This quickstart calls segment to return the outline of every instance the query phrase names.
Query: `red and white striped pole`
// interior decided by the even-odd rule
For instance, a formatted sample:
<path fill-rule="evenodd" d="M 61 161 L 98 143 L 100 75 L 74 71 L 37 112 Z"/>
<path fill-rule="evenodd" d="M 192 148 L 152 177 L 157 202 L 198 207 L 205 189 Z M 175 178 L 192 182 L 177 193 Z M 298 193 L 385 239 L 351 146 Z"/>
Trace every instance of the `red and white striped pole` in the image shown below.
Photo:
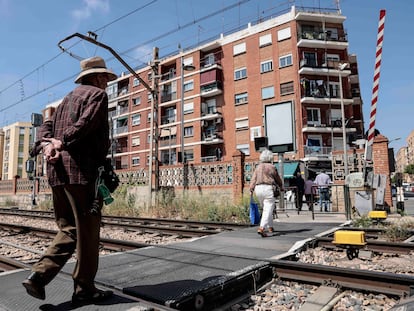
<path fill-rule="evenodd" d="M 365 157 L 366 161 L 372 161 L 372 145 L 374 140 L 375 134 L 375 127 L 376 109 L 378 98 L 378 94 L 380 75 L 380 71 L 382 50 L 384 31 L 384 26 L 386 11 L 384 10 L 380 10 L 380 14 L 378 30 L 377 38 L 376 55 L 375 65 L 373 86 L 371 106 L 370 118 L 368 134 L 367 141 L 367 147 Z"/>

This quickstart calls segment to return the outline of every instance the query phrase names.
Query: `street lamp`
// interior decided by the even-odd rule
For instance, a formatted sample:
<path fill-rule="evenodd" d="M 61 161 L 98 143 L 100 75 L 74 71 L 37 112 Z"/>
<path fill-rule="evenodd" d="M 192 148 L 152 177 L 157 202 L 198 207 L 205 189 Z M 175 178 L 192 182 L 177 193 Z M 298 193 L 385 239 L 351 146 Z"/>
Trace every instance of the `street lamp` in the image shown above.
<path fill-rule="evenodd" d="M 192 65 L 185 65 L 184 62 L 184 58 L 182 54 L 181 56 L 181 159 L 183 164 L 185 163 L 184 146 L 184 71 L 193 71 L 196 67 Z"/>
<path fill-rule="evenodd" d="M 346 68 L 348 64 L 346 63 L 342 63 L 344 64 L 339 64 L 338 68 L 339 70 L 339 87 L 340 95 L 341 109 L 342 133 L 343 147 L 344 167 L 344 172 L 345 178 L 348 174 L 348 161 L 347 157 L 346 138 L 346 125 L 345 121 L 346 121 L 345 117 L 344 104 L 343 96 L 342 75 L 342 71 Z"/>

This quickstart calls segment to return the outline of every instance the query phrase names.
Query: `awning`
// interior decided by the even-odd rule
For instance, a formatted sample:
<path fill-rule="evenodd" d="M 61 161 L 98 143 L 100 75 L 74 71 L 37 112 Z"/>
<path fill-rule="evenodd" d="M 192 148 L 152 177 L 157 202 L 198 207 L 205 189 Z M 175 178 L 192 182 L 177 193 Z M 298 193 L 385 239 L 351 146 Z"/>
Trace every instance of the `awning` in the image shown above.
<path fill-rule="evenodd" d="M 166 128 L 162 128 L 160 133 L 160 137 L 164 137 L 176 135 L 177 131 L 177 127 L 175 125 L 174 127 Z"/>
<path fill-rule="evenodd" d="M 283 168 L 284 172 L 284 178 L 290 178 L 295 177 L 295 174 L 298 168 L 299 164 L 299 162 L 287 162 L 285 163 Z M 280 167 L 279 166 L 279 164 L 275 164 L 276 168 Z"/>

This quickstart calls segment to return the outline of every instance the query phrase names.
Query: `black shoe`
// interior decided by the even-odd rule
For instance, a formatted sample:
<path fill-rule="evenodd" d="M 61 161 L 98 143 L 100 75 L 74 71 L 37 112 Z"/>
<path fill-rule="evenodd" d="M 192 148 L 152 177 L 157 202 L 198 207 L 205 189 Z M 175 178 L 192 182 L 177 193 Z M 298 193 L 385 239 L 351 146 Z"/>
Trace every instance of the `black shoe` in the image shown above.
<path fill-rule="evenodd" d="M 43 284 L 44 284 L 39 274 L 35 272 L 33 272 L 27 279 L 22 282 L 22 284 L 25 288 L 28 294 L 35 298 L 43 300 L 45 300 L 45 288 Z"/>
<path fill-rule="evenodd" d="M 78 306 L 90 304 L 100 302 L 105 300 L 108 299 L 113 296 L 113 292 L 109 290 L 104 290 L 96 289 L 96 291 L 91 293 L 89 292 L 80 292 L 76 294 L 73 294 L 71 304 L 72 302 L 72 306 Z"/>

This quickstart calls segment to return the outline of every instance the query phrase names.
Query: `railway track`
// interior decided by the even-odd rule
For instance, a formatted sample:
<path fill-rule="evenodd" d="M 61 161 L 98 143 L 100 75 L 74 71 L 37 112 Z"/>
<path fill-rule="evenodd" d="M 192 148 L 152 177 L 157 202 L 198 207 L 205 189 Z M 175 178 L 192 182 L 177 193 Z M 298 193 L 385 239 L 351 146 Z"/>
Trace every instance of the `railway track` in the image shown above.
<path fill-rule="evenodd" d="M 0 223 L 0 228 L 12 231 L 18 233 L 31 233 L 43 238 L 46 238 L 52 240 L 55 236 L 58 230 L 53 230 L 22 225 L 11 224 L 5 223 Z M 146 243 L 141 243 L 130 241 L 119 240 L 115 239 L 101 238 L 100 240 L 102 247 L 108 250 L 118 252 L 135 249 L 151 246 L 150 244 Z"/>
<path fill-rule="evenodd" d="M 284 260 L 276 260 L 269 263 L 274 268 L 275 274 L 279 278 L 318 284 L 328 284 L 341 287 L 345 289 L 349 289 L 363 291 L 367 291 L 402 297 L 410 296 L 414 294 L 414 276 L 382 272 L 344 268 L 295 262 Z"/>
<path fill-rule="evenodd" d="M 103 216 L 102 221 L 103 226 L 119 227 L 126 230 L 135 231 L 146 233 L 161 233 L 171 235 L 176 235 L 184 237 L 197 237 L 215 234 L 225 231 L 230 231 L 249 227 L 249 224 L 225 223 L 208 222 L 185 220 L 165 219 L 161 219 L 137 217 L 107 216 Z M 53 212 L 49 211 L 32 210 L 10 209 L 0 208 L 0 214 L 14 216 L 37 218 L 49 220 L 53 220 Z"/>
<path fill-rule="evenodd" d="M 294 255 L 286 258 L 277 260 L 268 259 L 269 267 L 273 270 L 272 274 L 275 279 L 298 282 L 305 284 L 314 284 L 324 286 L 330 286 L 338 288 L 340 292 L 351 290 L 361 292 L 370 292 L 399 297 L 406 297 L 414 295 L 414 275 L 410 275 L 357 269 L 326 266 L 321 264 L 296 262 Z M 414 250 L 414 242 L 398 243 L 381 241 L 377 237 L 383 233 L 382 230 L 376 229 L 366 230 L 367 234 L 367 243 L 363 248 L 375 253 L 408 254 Z M 108 239 L 102 239 L 102 245 L 107 249 L 114 251 L 121 251 L 149 246 L 152 244 Z M 316 237 L 306 244 L 308 248 L 321 247 L 325 249 L 337 249 L 338 245 L 334 245 L 332 236 L 328 235 L 323 237 Z M 35 232 L 36 235 L 43 236 L 54 235 L 56 231 L 52 230 L 46 230 L 25 226 L 11 225 L 7 224 L 10 230 L 17 232 Z M 163 220 L 156 225 L 150 224 L 145 224 L 145 219 L 141 225 L 154 227 L 154 231 L 165 225 Z M 128 220 L 124 221 L 122 217 L 116 217 L 112 222 L 118 222 L 127 225 Z M 192 230 L 190 225 L 183 229 Z M 200 227 L 195 226 L 195 230 L 200 231 Z M 132 229 L 125 230 L 142 230 L 132 227 Z M 0 223 L 0 227 L 7 225 Z M 132 221 L 137 221 L 134 217 Z M 114 227 L 118 223 L 113 223 Z M 364 230 L 359 227 L 358 230 Z"/>
<path fill-rule="evenodd" d="M 2 255 L 0 255 L 0 272 L 10 271 L 18 269 L 28 268 L 31 266 L 20 261 L 12 259 Z"/>

